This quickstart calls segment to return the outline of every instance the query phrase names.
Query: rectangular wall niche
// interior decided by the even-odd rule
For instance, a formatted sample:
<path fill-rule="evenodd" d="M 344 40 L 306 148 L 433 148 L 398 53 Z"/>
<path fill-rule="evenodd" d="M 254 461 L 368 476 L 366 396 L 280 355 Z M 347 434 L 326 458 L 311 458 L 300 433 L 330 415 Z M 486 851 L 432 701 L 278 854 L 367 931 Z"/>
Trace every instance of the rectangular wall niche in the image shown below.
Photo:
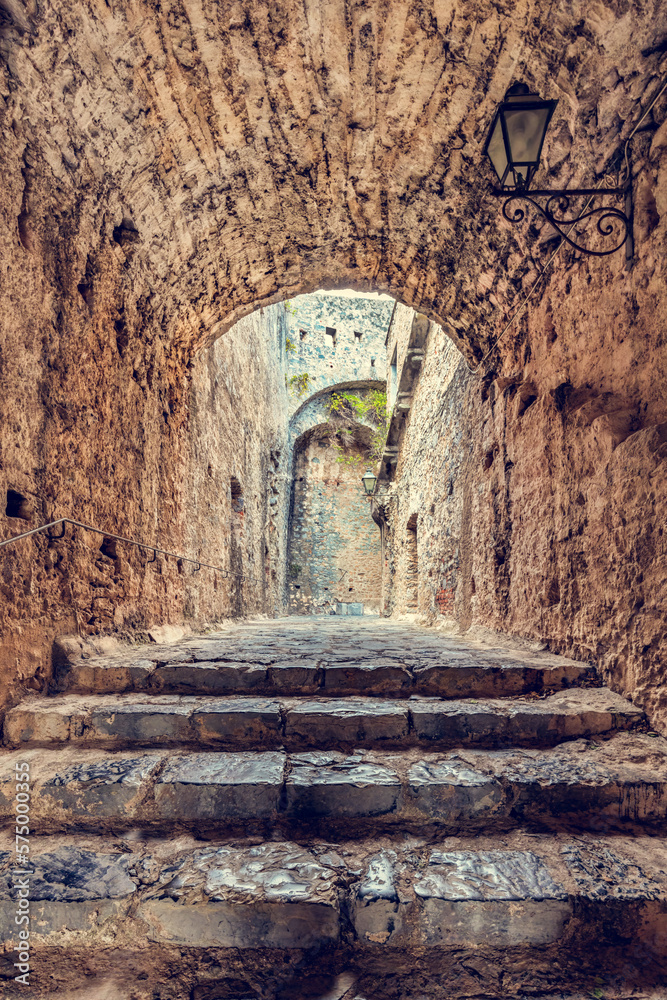
<path fill-rule="evenodd" d="M 335 328 L 325 327 L 325 335 L 332 337 L 332 343 L 334 350 L 336 346 L 336 336 L 337 332 Z"/>
<path fill-rule="evenodd" d="M 13 489 L 8 489 L 7 493 L 6 516 L 30 521 L 33 513 L 33 509 L 29 500 Z"/>

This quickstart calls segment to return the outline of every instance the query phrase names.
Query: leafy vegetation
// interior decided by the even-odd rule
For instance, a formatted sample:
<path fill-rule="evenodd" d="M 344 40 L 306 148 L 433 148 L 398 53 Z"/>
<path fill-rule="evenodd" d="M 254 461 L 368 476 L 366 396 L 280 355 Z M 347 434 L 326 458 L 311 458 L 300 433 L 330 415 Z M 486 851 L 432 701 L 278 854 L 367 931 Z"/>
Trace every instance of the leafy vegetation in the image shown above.
<path fill-rule="evenodd" d="M 292 395 L 295 395 L 300 398 L 307 393 L 311 385 L 315 380 L 309 373 L 305 372 L 288 377 L 285 377 L 286 385 Z"/>
<path fill-rule="evenodd" d="M 347 413 L 352 414 L 361 419 L 368 419 L 379 424 L 386 421 L 386 392 L 378 390 L 371 390 L 363 396 L 350 392 L 332 393 L 329 403 L 329 412 L 343 414 Z"/>
<path fill-rule="evenodd" d="M 285 348 L 287 353 L 292 353 L 296 352 L 297 348 L 296 343 L 288 336 L 286 337 Z"/>
<path fill-rule="evenodd" d="M 328 406 L 330 421 L 334 423 L 347 417 L 367 421 L 374 425 L 368 458 L 372 461 L 379 461 L 382 455 L 388 430 L 388 424 L 386 391 L 371 390 L 362 395 L 347 391 L 332 393 Z M 357 454 L 348 454 L 343 444 L 333 446 L 339 451 L 337 462 L 347 465 L 360 465 L 368 461 L 364 457 Z"/>

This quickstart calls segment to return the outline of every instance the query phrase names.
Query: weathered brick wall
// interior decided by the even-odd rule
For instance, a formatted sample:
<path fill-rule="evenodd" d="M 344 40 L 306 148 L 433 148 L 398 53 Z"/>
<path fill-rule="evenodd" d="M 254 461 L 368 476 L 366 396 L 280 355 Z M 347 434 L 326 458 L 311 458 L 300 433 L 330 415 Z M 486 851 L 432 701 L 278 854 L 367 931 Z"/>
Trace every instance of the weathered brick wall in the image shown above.
<path fill-rule="evenodd" d="M 340 453 L 329 443 L 326 428 L 319 428 L 296 453 L 288 557 L 288 589 L 290 610 L 296 613 L 319 613 L 331 610 L 336 601 L 364 602 L 366 610 L 379 611 L 381 591 L 380 531 L 371 516 L 361 481 L 364 470 L 365 449 L 353 446 L 346 452 L 348 460 L 361 459 L 360 463 L 344 464 L 338 461 Z"/>

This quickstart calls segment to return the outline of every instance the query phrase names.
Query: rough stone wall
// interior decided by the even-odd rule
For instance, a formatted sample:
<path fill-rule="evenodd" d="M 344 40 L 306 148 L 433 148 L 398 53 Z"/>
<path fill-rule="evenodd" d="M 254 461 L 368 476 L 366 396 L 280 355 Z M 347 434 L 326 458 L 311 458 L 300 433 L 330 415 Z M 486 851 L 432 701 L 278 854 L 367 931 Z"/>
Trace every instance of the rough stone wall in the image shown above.
<path fill-rule="evenodd" d="M 364 467 L 356 463 L 340 464 L 339 453 L 329 442 L 329 428 L 325 426 L 317 430 L 296 454 L 288 559 L 288 589 L 290 610 L 296 613 L 322 613 L 332 610 L 336 601 L 363 602 L 366 610 L 379 612 L 382 578 L 379 529 L 372 519 L 361 482 Z M 365 448 L 352 446 L 348 451 L 348 458 L 365 458 Z"/>
<path fill-rule="evenodd" d="M 280 304 L 246 318 L 211 348 L 198 352 L 187 371 L 173 368 L 156 333 L 148 349 L 119 345 L 118 321 L 111 323 L 103 284 L 93 305 L 93 314 L 75 302 L 54 327 L 48 318 L 55 299 L 37 300 L 2 315 L 2 367 L 0 375 L 0 499 L 11 490 L 27 499 L 26 519 L 2 516 L 2 538 L 62 515 L 222 567 L 229 576 L 160 556 L 150 563 L 151 554 L 68 525 L 63 540 L 50 540 L 44 533 L 0 550 L 0 685 L 3 702 L 19 696 L 21 686 L 40 687 L 49 679 L 52 636 L 68 632 L 134 634 L 157 622 L 195 622 L 260 611 L 270 612 L 282 602 L 289 486 L 284 309 Z M 231 477 L 241 484 L 243 512 L 232 511 Z M 253 575 L 258 582 L 240 581 L 233 573 Z"/>
<path fill-rule="evenodd" d="M 293 385 L 290 389 L 289 449 L 294 478 L 289 520 L 288 563 L 288 600 L 290 610 L 301 614 L 330 610 L 336 601 L 360 601 L 372 610 L 379 610 L 381 590 L 380 534 L 369 513 L 360 480 L 369 458 L 369 447 L 374 424 L 357 416 L 333 425 L 329 408 L 332 391 L 350 391 L 362 397 L 367 388 L 385 389 L 386 339 L 395 305 L 391 299 L 342 295 L 317 294 L 300 296 L 286 305 L 290 339 L 296 350 L 288 352 L 288 379 L 308 374 L 308 385 L 301 391 Z M 335 436 L 346 424 L 353 428 L 340 439 Z M 326 333 L 327 327 L 335 331 L 335 339 Z"/>
<path fill-rule="evenodd" d="M 437 324 L 430 324 L 425 358 L 410 410 L 404 415 L 405 433 L 398 457 L 398 469 L 390 483 L 380 483 L 378 505 L 387 524 L 385 552 L 384 609 L 387 613 L 418 611 L 429 616 L 456 617 L 455 596 L 459 579 L 460 535 L 462 491 L 453 489 L 467 456 L 462 439 L 465 435 L 467 445 L 469 433 L 459 409 L 462 393 L 455 388 L 461 372 L 461 354 Z M 411 575 L 416 536 L 419 598 L 416 602 Z M 397 346 L 404 356 L 410 331 L 410 326 L 399 333 Z"/>
<path fill-rule="evenodd" d="M 563 251 L 553 265 L 546 288 L 475 375 L 435 327 L 431 328 L 425 361 L 409 413 L 394 480 L 385 503 L 389 515 L 387 609 L 406 610 L 399 572 L 409 516 L 418 513 L 420 610 L 438 619 L 452 619 L 462 628 L 482 626 L 519 635 L 599 665 L 608 683 L 646 708 L 655 726 L 667 728 L 666 628 L 667 420 L 667 349 L 664 335 L 667 223 L 667 127 L 642 139 L 635 164 L 637 263 L 627 272 L 622 253 L 602 261 Z"/>
<path fill-rule="evenodd" d="M 386 298 L 341 296 L 325 294 L 299 296 L 287 305 L 290 339 L 295 348 L 288 353 L 288 379 L 308 375 L 308 385 L 304 392 L 295 387 L 291 389 L 291 413 L 295 412 L 311 397 L 339 383 L 384 381 L 386 377 L 386 339 L 394 307 L 394 301 Z M 335 336 L 326 333 L 327 328 L 335 331 Z"/>
<path fill-rule="evenodd" d="M 287 391 L 284 384 L 286 362 L 285 347 L 287 328 L 283 304 L 261 309 L 240 321 L 222 338 L 197 356 L 193 367 L 188 435 L 189 475 L 183 490 L 187 522 L 186 543 L 188 549 L 231 573 L 228 581 L 213 580 L 218 589 L 213 594 L 207 581 L 189 594 L 186 610 L 196 618 L 280 611 L 283 604 L 290 477 Z M 242 493 L 237 501 L 232 498 L 232 478 Z M 207 550 L 214 558 L 206 559 Z"/>
<path fill-rule="evenodd" d="M 397 398 L 399 384 L 405 361 L 414 314 L 414 310 L 398 302 L 391 321 L 387 339 L 386 352 L 387 358 L 387 401 L 389 410 L 393 411 Z"/>

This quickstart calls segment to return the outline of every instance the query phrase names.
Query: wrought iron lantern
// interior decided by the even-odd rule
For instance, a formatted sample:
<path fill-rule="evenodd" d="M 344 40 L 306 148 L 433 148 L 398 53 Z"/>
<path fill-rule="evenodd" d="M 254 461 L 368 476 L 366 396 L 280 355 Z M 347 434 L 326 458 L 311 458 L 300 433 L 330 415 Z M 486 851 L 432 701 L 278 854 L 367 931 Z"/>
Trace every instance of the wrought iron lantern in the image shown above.
<path fill-rule="evenodd" d="M 362 482 L 367 496 L 372 496 L 374 492 L 377 480 L 377 478 L 369 468 L 362 477 Z"/>
<path fill-rule="evenodd" d="M 539 164 L 543 144 L 547 129 L 557 104 L 557 100 L 541 100 L 538 95 L 530 93 L 526 84 L 516 83 L 508 90 L 505 99 L 499 107 L 486 143 L 485 150 L 498 176 L 500 187 L 504 190 L 527 189 Z"/>
<path fill-rule="evenodd" d="M 549 189 L 529 190 L 538 166 L 547 130 L 557 104 L 556 100 L 543 100 L 522 83 L 515 83 L 507 92 L 497 111 L 484 148 L 500 183 L 492 192 L 493 196 L 504 199 L 502 210 L 504 218 L 512 224 L 522 223 L 526 213 L 520 202 L 529 202 L 570 246 L 588 255 L 604 256 L 617 252 L 625 243 L 627 262 L 633 259 L 631 171 L 626 149 L 626 174 L 618 187 L 559 190 Z M 574 226 L 596 220 L 595 230 L 598 236 L 614 243 L 609 249 L 593 249 L 573 239 Z M 624 211 L 608 203 L 590 207 L 597 196 L 611 196 L 624 199 Z M 571 198 L 586 198 L 581 214 L 567 217 Z"/>

